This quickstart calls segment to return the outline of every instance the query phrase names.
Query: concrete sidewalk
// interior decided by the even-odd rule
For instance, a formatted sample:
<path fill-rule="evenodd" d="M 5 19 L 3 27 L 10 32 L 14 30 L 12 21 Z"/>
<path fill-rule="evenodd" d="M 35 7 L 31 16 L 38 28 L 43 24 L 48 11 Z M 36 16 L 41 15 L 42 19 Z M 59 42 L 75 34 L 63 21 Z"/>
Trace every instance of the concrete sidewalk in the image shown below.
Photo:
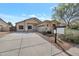
<path fill-rule="evenodd" d="M 8 34 L 2 38 L 0 38 L 0 48 L 1 46 L 0 51 L 0 55 L 3 56 L 52 56 L 50 55 L 55 56 L 66 56 L 68 55 L 64 53 L 64 52 L 53 45 L 52 45 L 47 41 L 43 38 L 38 35 L 39 34 L 33 33 L 11 33 L 9 34 Z"/>
<path fill-rule="evenodd" d="M 69 53 L 74 56 L 79 56 L 79 45 L 74 45 L 76 46 L 72 46 L 69 50 L 66 51 Z"/>

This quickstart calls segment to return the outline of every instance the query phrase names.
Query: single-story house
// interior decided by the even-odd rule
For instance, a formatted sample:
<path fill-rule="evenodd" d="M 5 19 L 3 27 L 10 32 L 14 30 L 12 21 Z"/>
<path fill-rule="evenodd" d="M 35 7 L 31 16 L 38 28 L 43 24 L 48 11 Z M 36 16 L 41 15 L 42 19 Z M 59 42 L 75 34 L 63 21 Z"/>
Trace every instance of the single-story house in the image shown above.
<path fill-rule="evenodd" d="M 4 32 L 9 31 L 10 25 L 0 18 L 0 32 L 6 31 Z"/>
<path fill-rule="evenodd" d="M 16 31 L 27 31 L 25 32 L 33 31 L 37 31 L 37 25 L 42 22 L 38 19 L 34 17 L 32 18 L 27 19 L 23 21 L 21 21 L 16 23 Z"/>
<path fill-rule="evenodd" d="M 34 17 L 32 18 L 30 18 L 16 23 L 16 31 L 27 31 L 25 32 L 33 31 L 37 31 L 41 32 L 46 31 L 52 31 L 53 29 L 53 24 L 55 24 L 55 22 L 52 22 L 48 20 L 42 21 L 41 21 L 38 19 Z"/>

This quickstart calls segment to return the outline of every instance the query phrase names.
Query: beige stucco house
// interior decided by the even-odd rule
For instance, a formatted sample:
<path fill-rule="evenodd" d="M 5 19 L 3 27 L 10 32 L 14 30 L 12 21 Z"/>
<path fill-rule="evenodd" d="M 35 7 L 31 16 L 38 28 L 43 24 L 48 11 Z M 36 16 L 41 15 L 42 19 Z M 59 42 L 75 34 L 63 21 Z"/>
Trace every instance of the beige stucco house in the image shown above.
<path fill-rule="evenodd" d="M 21 21 L 16 23 L 16 30 L 19 31 L 27 31 L 25 32 L 33 31 L 37 31 L 41 32 L 46 31 L 52 31 L 53 29 L 53 24 L 55 24 L 48 20 L 42 21 L 41 21 L 38 19 L 34 17 L 32 18 L 27 19 L 23 21 Z"/>
<path fill-rule="evenodd" d="M 42 22 L 38 19 L 34 17 L 32 18 L 27 19 L 23 21 L 21 21 L 16 23 L 16 30 L 19 31 L 27 31 L 25 32 L 33 31 L 37 31 L 37 25 Z"/>
<path fill-rule="evenodd" d="M 9 27 L 11 27 L 7 24 L 9 23 L 7 23 L 3 20 L 0 18 L 0 32 L 1 32 L 5 31 L 3 32 L 9 31 Z"/>

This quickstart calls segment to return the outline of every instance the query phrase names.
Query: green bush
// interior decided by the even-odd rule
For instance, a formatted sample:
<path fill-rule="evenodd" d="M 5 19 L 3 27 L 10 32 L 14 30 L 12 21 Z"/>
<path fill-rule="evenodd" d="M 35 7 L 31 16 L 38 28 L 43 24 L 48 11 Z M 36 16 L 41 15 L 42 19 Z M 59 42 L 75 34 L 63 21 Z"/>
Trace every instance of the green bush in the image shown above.
<path fill-rule="evenodd" d="M 43 31 L 42 34 L 47 35 L 48 34 L 52 34 L 52 32 L 50 31 Z"/>
<path fill-rule="evenodd" d="M 51 31 L 47 31 L 47 34 L 51 34 Z"/>
<path fill-rule="evenodd" d="M 59 37 L 63 40 L 74 43 L 79 44 L 79 35 L 76 33 L 79 33 L 79 31 L 77 31 L 70 29 L 66 29 L 66 31 L 64 35 L 60 35 Z"/>
<path fill-rule="evenodd" d="M 79 44 L 79 37 L 76 37 L 72 39 L 72 42 L 78 44 Z"/>
<path fill-rule="evenodd" d="M 46 35 L 47 34 L 46 31 L 43 31 L 42 34 Z"/>
<path fill-rule="evenodd" d="M 75 24 L 73 25 L 71 25 L 70 28 L 73 29 L 78 29 L 79 27 L 79 25 Z"/>
<path fill-rule="evenodd" d="M 59 37 L 61 38 L 61 39 L 66 41 L 74 43 L 79 44 L 79 36 L 75 36 L 69 35 L 63 35 Z"/>

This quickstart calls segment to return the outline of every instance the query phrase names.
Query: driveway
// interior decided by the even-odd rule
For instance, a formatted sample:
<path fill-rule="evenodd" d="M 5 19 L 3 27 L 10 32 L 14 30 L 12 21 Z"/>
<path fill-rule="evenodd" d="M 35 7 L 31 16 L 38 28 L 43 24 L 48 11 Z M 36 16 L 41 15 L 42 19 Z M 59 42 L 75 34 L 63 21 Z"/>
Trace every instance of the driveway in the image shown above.
<path fill-rule="evenodd" d="M 47 41 L 43 38 L 38 35 L 39 34 L 33 33 L 11 33 L 9 34 L 8 34 L 5 36 L 1 38 L 0 39 L 0 55 L 3 56 L 49 56 L 53 55 L 56 56 L 54 55 L 60 56 L 64 56 L 68 55 L 66 54 L 57 48 L 53 45 L 52 45 Z"/>

